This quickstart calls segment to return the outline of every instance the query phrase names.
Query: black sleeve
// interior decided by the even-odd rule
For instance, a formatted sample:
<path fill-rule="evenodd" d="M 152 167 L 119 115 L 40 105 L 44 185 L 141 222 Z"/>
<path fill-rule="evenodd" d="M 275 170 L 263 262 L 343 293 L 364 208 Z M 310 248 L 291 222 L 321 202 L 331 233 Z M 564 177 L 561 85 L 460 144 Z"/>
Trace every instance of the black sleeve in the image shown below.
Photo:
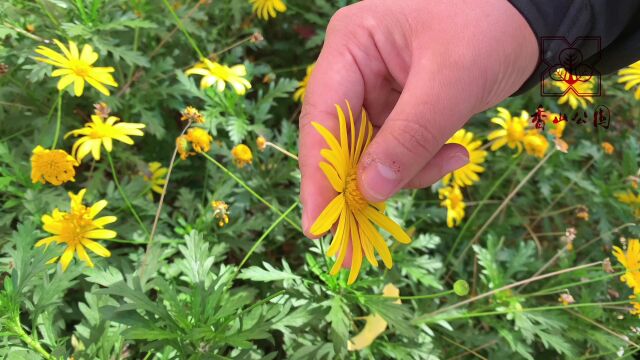
<path fill-rule="evenodd" d="M 539 84 L 544 75 L 548 73 L 550 65 L 558 64 L 554 69 L 560 67 L 560 53 L 568 47 L 576 48 L 582 55 L 582 63 L 587 64 L 601 74 L 609 73 L 626 66 L 640 59 L 640 0 L 509 0 L 512 5 L 523 15 L 537 37 L 539 49 L 538 65 L 532 74 L 515 94 L 519 94 Z M 561 37 L 568 41 L 560 41 Z"/>

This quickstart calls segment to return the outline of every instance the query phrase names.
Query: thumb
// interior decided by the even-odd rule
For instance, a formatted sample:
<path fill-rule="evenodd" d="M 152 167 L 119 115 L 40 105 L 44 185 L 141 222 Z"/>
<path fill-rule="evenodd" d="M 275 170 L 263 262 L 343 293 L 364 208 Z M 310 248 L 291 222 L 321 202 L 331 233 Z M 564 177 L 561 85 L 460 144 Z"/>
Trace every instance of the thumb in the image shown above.
<path fill-rule="evenodd" d="M 455 89 L 436 88 L 432 82 L 423 80 L 430 78 L 423 75 L 411 74 L 395 107 L 383 124 L 366 150 L 359 166 L 359 188 L 366 199 L 372 202 L 378 202 L 386 200 L 406 185 L 411 185 L 411 179 L 426 172 L 432 174 L 428 176 L 437 180 L 446 174 L 468 163 L 468 155 L 464 147 L 443 147 L 446 141 L 468 120 L 472 112 L 459 103 L 455 103 L 460 97 L 455 95 Z"/>

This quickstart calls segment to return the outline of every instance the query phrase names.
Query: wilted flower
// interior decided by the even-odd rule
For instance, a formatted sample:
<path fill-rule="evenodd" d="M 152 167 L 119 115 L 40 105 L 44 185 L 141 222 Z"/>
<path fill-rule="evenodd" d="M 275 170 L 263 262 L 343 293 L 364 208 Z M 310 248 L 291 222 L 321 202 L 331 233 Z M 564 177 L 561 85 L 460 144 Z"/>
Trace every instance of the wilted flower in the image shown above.
<path fill-rule="evenodd" d="M 221 227 L 229 223 L 228 208 L 230 206 L 223 201 L 217 200 L 210 203 L 214 211 L 214 217 L 219 220 L 218 222 L 218 226 Z"/>
<path fill-rule="evenodd" d="M 344 111 L 336 104 L 340 135 L 338 140 L 325 126 L 315 122 L 310 123 L 324 139 L 329 148 L 321 150 L 320 154 L 326 161 L 320 162 L 319 166 L 337 194 L 320 214 L 310 228 L 312 234 L 318 236 L 327 232 L 337 223 L 335 234 L 327 251 L 328 256 L 339 255 L 330 271 L 332 275 L 337 274 L 343 263 L 350 244 L 352 249 L 352 256 L 348 284 L 352 284 L 359 274 L 364 254 L 373 267 L 378 265 L 373 249 L 378 251 L 387 269 L 392 267 L 392 256 L 382 236 L 374 226 L 374 223 L 387 231 L 399 242 L 405 244 L 410 243 L 411 239 L 402 228 L 384 213 L 385 203 L 370 203 L 363 196 L 359 189 L 357 178 L 358 164 L 373 136 L 373 127 L 367 116 L 366 112 L 363 108 L 359 132 L 357 133 L 354 119 L 348 103 L 349 112 L 349 131 Z"/>
<path fill-rule="evenodd" d="M 247 89 L 251 88 L 250 82 L 244 78 L 247 74 L 245 65 L 241 64 L 230 67 L 205 59 L 202 62 L 189 69 L 184 72 L 188 75 L 203 75 L 199 86 L 204 89 L 214 86 L 218 92 L 224 91 L 227 83 L 232 86 L 232 87 L 238 95 L 244 95 Z"/>
<path fill-rule="evenodd" d="M 482 142 L 479 140 L 473 140 L 474 134 L 471 132 L 464 129 L 459 129 L 446 143 L 455 143 L 464 146 L 469 155 L 469 163 L 466 165 L 444 176 L 442 180 L 445 185 L 447 185 L 451 182 L 460 187 L 467 186 L 479 181 L 479 173 L 484 172 L 485 168 L 479 164 L 485 163 L 487 152 L 484 150 L 480 149 Z"/>
<path fill-rule="evenodd" d="M 588 221 L 590 216 L 589 215 L 589 209 L 585 206 L 580 206 L 577 211 L 576 216 L 577 217 L 586 221 Z"/>
<path fill-rule="evenodd" d="M 141 129 L 145 128 L 145 124 L 120 122 L 119 118 L 110 115 L 105 121 L 99 115 L 91 115 L 92 122 L 86 123 L 85 127 L 68 132 L 65 136 L 65 138 L 71 135 L 75 136 L 84 135 L 73 144 L 72 153 L 79 162 L 90 152 L 95 160 L 100 160 L 101 154 L 101 146 L 103 146 L 107 152 L 111 152 L 112 148 L 112 141 L 116 140 L 132 146 L 134 142 L 129 136 L 143 136 Z"/>
<path fill-rule="evenodd" d="M 439 189 L 439 198 L 442 200 L 441 205 L 447 209 L 447 226 L 451 228 L 460 224 L 465 215 L 465 209 L 466 205 L 461 190 L 456 184 L 452 186 L 449 186 Z"/>
<path fill-rule="evenodd" d="M 571 294 L 567 293 L 562 293 L 559 298 L 558 301 L 562 303 L 565 306 L 575 303 L 575 301 Z"/>
<path fill-rule="evenodd" d="M 33 149 L 33 154 L 31 158 L 31 178 L 33 183 L 39 182 L 44 183 L 48 182 L 53 185 L 58 186 L 68 181 L 74 181 L 75 173 L 74 167 L 79 166 L 78 162 L 64 150 L 48 150 L 39 145 Z"/>
<path fill-rule="evenodd" d="M 105 102 L 99 102 L 101 103 L 94 104 L 94 114 L 104 119 L 108 118 L 111 112 L 111 110 Z"/>
<path fill-rule="evenodd" d="M 182 135 L 176 138 L 176 144 L 177 150 L 180 155 L 181 160 L 186 160 L 189 156 L 194 155 L 195 155 L 195 152 L 191 152 L 191 146 L 189 141 L 186 136 L 187 135 Z"/>
<path fill-rule="evenodd" d="M 602 148 L 605 153 L 609 155 L 613 154 L 615 152 L 615 148 L 611 143 L 607 142 L 603 142 L 601 145 Z"/>
<path fill-rule="evenodd" d="M 574 227 L 570 227 L 565 230 L 565 235 L 561 237 L 561 241 L 563 241 L 566 245 L 567 252 L 568 251 L 572 251 L 574 247 L 573 243 L 576 237 L 577 233 L 576 229 Z"/>
<path fill-rule="evenodd" d="M 198 152 L 209 152 L 213 138 L 208 132 L 207 130 L 200 128 L 191 128 L 187 131 L 186 138 L 191 144 L 194 150 Z"/>
<path fill-rule="evenodd" d="M 181 115 L 182 115 L 180 120 L 185 121 L 190 121 L 194 123 L 202 123 L 206 122 L 204 117 L 196 108 L 191 106 L 187 106 L 181 113 Z"/>
<path fill-rule="evenodd" d="M 298 102 L 299 101 L 303 101 L 306 93 L 306 89 L 312 73 L 315 66 L 315 64 L 312 64 L 307 67 L 306 71 L 306 75 L 302 81 L 300 83 L 298 88 L 295 92 L 293 96 L 294 101 Z"/>
<path fill-rule="evenodd" d="M 248 0 L 253 6 L 253 12 L 260 18 L 267 21 L 270 17 L 275 18 L 278 12 L 284 13 L 287 9 L 285 3 L 281 0 Z"/>
<path fill-rule="evenodd" d="M 374 313 L 365 317 L 366 322 L 361 332 L 349 340 L 348 344 L 348 351 L 357 351 L 365 348 L 371 345 L 375 339 L 381 335 L 387 328 L 387 322 L 379 315 Z M 383 293 L 384 297 L 392 298 L 396 298 L 395 304 L 401 304 L 401 301 L 399 297 L 399 289 L 389 282 L 383 289 Z"/>
<path fill-rule="evenodd" d="M 85 248 L 89 249 L 99 256 L 108 257 L 112 254 L 94 239 L 111 239 L 116 237 L 117 233 L 112 230 L 104 229 L 104 226 L 117 220 L 116 216 L 107 216 L 95 218 L 102 209 L 106 208 L 107 200 L 100 200 L 89 208 L 82 204 L 86 189 L 82 189 L 78 194 L 68 193 L 71 200 L 69 213 L 55 208 L 51 215 L 46 214 L 42 216 L 43 229 L 53 235 L 38 241 L 34 247 L 47 246 L 54 241 L 59 244 L 64 243 L 67 247 L 60 258 L 63 271 L 67 269 L 76 252 L 80 260 L 84 261 L 90 268 L 94 266 Z"/>
<path fill-rule="evenodd" d="M 68 48 L 59 41 L 54 39 L 55 43 L 62 52 L 61 54 L 44 46 L 40 46 L 34 51 L 39 54 L 45 56 L 45 58 L 35 57 L 35 60 L 55 66 L 59 68 L 52 72 L 53 77 L 62 76 L 58 83 L 57 88 L 61 90 L 74 83 L 74 92 L 76 96 L 82 96 L 86 81 L 104 95 L 110 96 L 109 90 L 104 85 L 116 87 L 118 86 L 113 77 L 110 73 L 116 70 L 112 67 L 95 67 L 91 66 L 98 60 L 98 55 L 90 45 L 84 45 L 81 54 L 75 42 L 70 41 Z"/>
<path fill-rule="evenodd" d="M 239 144 L 234 147 L 231 152 L 233 159 L 234 164 L 238 167 L 242 168 L 246 165 L 252 163 L 253 157 L 252 153 L 249 147 L 243 144 Z"/>
<path fill-rule="evenodd" d="M 261 136 L 258 136 L 256 140 L 256 145 L 259 151 L 263 151 L 265 150 L 267 145 L 267 141 L 265 137 Z"/>

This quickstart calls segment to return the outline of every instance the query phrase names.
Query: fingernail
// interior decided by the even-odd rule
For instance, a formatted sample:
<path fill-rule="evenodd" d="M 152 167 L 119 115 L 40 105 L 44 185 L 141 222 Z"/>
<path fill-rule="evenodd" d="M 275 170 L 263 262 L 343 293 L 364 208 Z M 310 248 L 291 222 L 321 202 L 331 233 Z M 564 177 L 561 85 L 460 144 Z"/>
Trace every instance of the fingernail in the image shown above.
<path fill-rule="evenodd" d="M 380 163 L 375 163 L 367 167 L 362 177 L 363 189 L 370 198 L 369 200 L 376 202 L 383 201 L 390 197 L 396 191 L 397 191 L 400 184 L 399 174 L 392 168 Z"/>
<path fill-rule="evenodd" d="M 468 164 L 469 162 L 469 158 L 466 149 L 453 153 L 446 161 L 443 166 L 443 173 L 449 173 L 454 171 Z"/>

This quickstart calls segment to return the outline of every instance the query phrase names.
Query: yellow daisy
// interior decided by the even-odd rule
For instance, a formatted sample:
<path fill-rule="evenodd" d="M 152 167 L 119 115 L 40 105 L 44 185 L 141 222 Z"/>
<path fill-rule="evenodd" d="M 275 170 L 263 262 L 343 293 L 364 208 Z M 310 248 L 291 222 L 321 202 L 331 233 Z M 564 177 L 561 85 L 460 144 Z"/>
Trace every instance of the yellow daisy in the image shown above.
<path fill-rule="evenodd" d="M 214 217 L 219 220 L 218 221 L 218 227 L 222 227 L 229 223 L 228 208 L 230 206 L 223 201 L 217 200 L 210 203 L 214 211 Z"/>
<path fill-rule="evenodd" d="M 223 92 L 228 82 L 238 95 L 244 95 L 247 89 L 251 88 L 250 82 L 244 78 L 247 74 L 245 65 L 241 64 L 230 67 L 205 59 L 202 62 L 189 69 L 184 72 L 188 75 L 203 75 L 200 84 L 201 89 L 205 89 L 214 86 L 218 92 Z"/>
<path fill-rule="evenodd" d="M 455 185 L 449 186 L 439 189 L 439 198 L 442 200 L 441 205 L 447 209 L 447 226 L 451 228 L 460 224 L 465 215 L 465 209 L 466 205 L 464 201 L 463 195 L 459 187 Z"/>
<path fill-rule="evenodd" d="M 75 136 L 84 135 L 73 144 L 72 153 L 79 162 L 90 152 L 95 160 L 100 160 L 101 154 L 101 146 L 102 144 L 107 152 L 111 152 L 112 148 L 112 141 L 116 140 L 132 146 L 134 142 L 129 136 L 144 136 L 141 130 L 146 125 L 139 123 L 132 123 L 120 122 L 119 118 L 110 115 L 105 121 L 99 115 L 91 115 L 92 122 L 86 123 L 85 127 L 68 132 L 65 136 L 65 138 L 71 135 Z"/>
<path fill-rule="evenodd" d="M 189 141 L 186 135 L 182 135 L 176 138 L 176 144 L 177 150 L 180 155 L 181 160 L 185 160 L 190 156 L 195 155 L 195 152 L 189 151 L 191 150 L 191 146 Z"/>
<path fill-rule="evenodd" d="M 558 99 L 558 104 L 562 105 L 563 104 L 568 103 L 571 108 L 575 110 L 579 106 L 585 110 L 587 106 L 587 102 L 593 103 L 593 97 L 589 95 L 583 95 L 585 94 L 594 93 L 595 77 L 593 75 L 589 81 L 578 81 L 571 85 L 564 81 L 555 80 L 551 80 L 552 84 L 560 89 L 563 92 L 568 91 Z M 573 76 L 561 68 L 556 70 L 557 76 L 564 78 Z M 574 89 L 567 91 L 571 86 Z"/>
<path fill-rule="evenodd" d="M 640 194 L 634 194 L 631 190 L 627 190 L 624 192 L 619 192 L 613 193 L 619 201 L 630 206 L 634 212 L 634 215 L 640 219 Z"/>
<path fill-rule="evenodd" d="M 104 229 L 104 226 L 117 220 L 116 216 L 107 216 L 95 218 L 102 209 L 106 208 L 107 200 L 101 200 L 89 207 L 82 204 L 86 189 L 82 189 L 78 194 L 69 193 L 70 201 L 70 212 L 65 212 L 55 208 L 51 214 L 42 215 L 43 229 L 52 235 L 37 242 L 34 247 L 48 246 L 54 241 L 58 244 L 64 243 L 67 247 L 60 258 L 63 271 L 67 269 L 76 251 L 79 259 L 83 261 L 90 267 L 94 266 L 85 249 L 86 247 L 101 257 L 108 257 L 112 254 L 94 239 L 111 239 L 116 237 L 117 233 L 112 230 Z M 58 260 L 55 257 L 52 261 Z"/>
<path fill-rule="evenodd" d="M 166 182 L 166 177 L 168 169 L 164 167 L 158 162 L 152 162 L 148 164 L 148 170 L 143 174 L 143 178 L 148 184 L 153 192 L 161 194 L 164 186 Z"/>
<path fill-rule="evenodd" d="M 110 73 L 115 71 L 113 67 L 95 67 L 91 66 L 98 60 L 98 55 L 89 44 L 85 44 L 80 53 L 76 42 L 70 41 L 68 48 L 59 41 L 54 39 L 55 43 L 62 52 L 62 54 L 44 46 L 39 46 L 35 52 L 46 57 L 35 57 L 35 60 L 55 66 L 59 68 L 52 72 L 53 77 L 61 76 L 57 86 L 58 90 L 62 90 L 73 83 L 74 87 L 74 92 L 76 96 L 82 96 L 86 81 L 103 94 L 109 96 L 110 92 L 104 85 L 116 87 L 118 86 L 113 77 Z"/>
<path fill-rule="evenodd" d="M 253 157 L 252 153 L 249 147 L 243 144 L 239 144 L 232 149 L 231 154 L 233 158 L 233 162 L 237 167 L 242 168 L 246 165 L 252 163 Z"/>
<path fill-rule="evenodd" d="M 40 182 L 44 184 L 48 182 L 53 185 L 58 186 L 69 181 L 75 181 L 75 168 L 80 165 L 73 157 L 63 150 L 48 150 L 39 145 L 33 149 L 31 160 L 32 169 L 31 172 L 31 178 L 33 183 Z"/>
<path fill-rule="evenodd" d="M 278 12 L 284 13 L 287 9 L 285 3 L 281 0 L 248 0 L 253 6 L 253 12 L 260 18 L 267 21 L 270 17 L 275 18 Z"/>
<path fill-rule="evenodd" d="M 312 64 L 307 67 L 306 71 L 306 75 L 302 81 L 300 83 L 298 88 L 295 92 L 293 96 L 294 101 L 299 102 L 303 101 L 306 93 L 306 90 L 310 77 L 315 66 L 315 64 Z"/>
<path fill-rule="evenodd" d="M 546 137 L 537 130 L 534 129 L 527 131 L 526 135 L 523 140 L 525 149 L 528 154 L 540 158 L 544 157 L 549 147 L 549 143 Z"/>
<path fill-rule="evenodd" d="M 330 272 L 333 275 L 337 274 L 344 260 L 350 242 L 352 249 L 351 267 L 348 279 L 349 285 L 355 281 L 361 268 L 363 253 L 373 266 L 378 266 L 374 251 L 378 252 L 387 268 L 392 268 L 392 257 L 383 237 L 374 226 L 374 223 L 388 232 L 399 242 L 406 244 L 412 242 L 408 234 L 396 223 L 384 214 L 385 203 L 369 203 L 360 192 L 357 180 L 357 171 L 359 160 L 370 142 L 373 134 L 373 128 L 363 108 L 359 132 L 357 133 L 351 109 L 348 102 L 350 129 L 348 136 L 346 116 L 340 107 L 336 105 L 339 123 L 339 140 L 321 124 L 312 121 L 313 126 L 325 140 L 329 148 L 321 150 L 321 154 L 324 159 L 319 165 L 337 194 L 322 212 L 311 227 L 310 232 L 315 235 L 321 235 L 328 231 L 337 220 L 336 231 L 327 253 L 328 257 L 339 254 Z"/>
<path fill-rule="evenodd" d="M 519 155 L 523 149 L 522 141 L 523 141 L 530 116 L 526 111 L 522 110 L 520 117 L 512 117 L 510 113 L 507 109 L 498 106 L 498 115 L 490 120 L 492 122 L 502 127 L 502 129 L 493 131 L 488 135 L 488 140 L 493 142 L 490 148 L 493 152 L 506 145 L 511 149 L 517 148 L 518 150 L 515 156 Z"/>
<path fill-rule="evenodd" d="M 638 86 L 640 83 L 640 61 L 637 61 L 629 66 L 619 70 L 618 74 L 620 77 L 618 80 L 619 83 L 626 83 L 624 87 L 625 90 L 629 90 L 636 86 L 634 95 L 635 99 L 640 100 L 640 86 Z"/>
<path fill-rule="evenodd" d="M 448 174 L 443 177 L 443 184 L 448 185 L 452 180 L 455 185 L 461 187 L 467 186 L 479 181 L 478 173 L 484 172 L 485 168 L 480 165 L 486 161 L 487 152 L 481 149 L 482 142 L 479 140 L 473 141 L 474 134 L 461 128 L 446 143 L 456 143 L 464 146 L 469 154 L 469 163 L 461 168 L 453 172 Z"/>
<path fill-rule="evenodd" d="M 630 239 L 628 242 L 628 246 L 625 253 L 621 248 L 614 246 L 613 254 L 624 267 L 626 271 L 624 275 L 621 276 L 620 280 L 624 282 L 636 293 L 640 293 L 640 239 Z"/>
<path fill-rule="evenodd" d="M 193 148 L 196 152 L 207 152 L 210 150 L 212 141 L 213 141 L 213 137 L 209 134 L 207 130 L 200 128 L 190 128 L 186 134 L 186 138 L 191 144 Z"/>
<path fill-rule="evenodd" d="M 604 142 L 600 144 L 604 152 L 609 155 L 613 154 L 615 152 L 615 148 L 611 143 L 607 142 Z"/>
<path fill-rule="evenodd" d="M 567 122 L 566 120 L 557 122 L 558 123 L 553 123 L 553 120 L 556 119 L 560 120 L 561 119 L 561 115 L 556 113 L 551 113 L 547 115 L 548 122 L 547 123 L 552 127 L 547 132 L 560 140 L 563 136 L 564 131 L 566 127 Z"/>

